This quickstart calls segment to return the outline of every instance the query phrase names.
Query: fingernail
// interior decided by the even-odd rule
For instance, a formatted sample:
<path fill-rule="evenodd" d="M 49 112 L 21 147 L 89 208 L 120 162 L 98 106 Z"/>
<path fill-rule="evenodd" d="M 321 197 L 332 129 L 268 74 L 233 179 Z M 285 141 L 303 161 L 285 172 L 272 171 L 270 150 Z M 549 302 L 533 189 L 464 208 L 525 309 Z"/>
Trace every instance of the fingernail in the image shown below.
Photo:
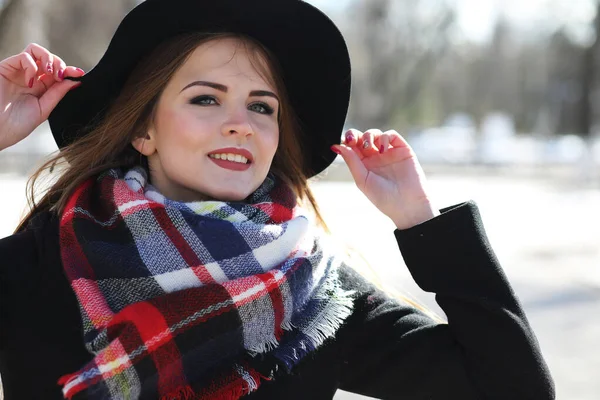
<path fill-rule="evenodd" d="M 48 63 L 46 67 L 48 73 L 51 73 L 49 74 L 53 73 L 53 67 L 51 63 Z"/>
<path fill-rule="evenodd" d="M 335 153 L 339 155 L 341 154 L 340 150 L 336 147 L 335 146 L 331 146 L 330 149 Z"/>
<path fill-rule="evenodd" d="M 363 148 L 366 149 L 370 147 L 370 144 L 368 139 L 364 141 L 363 144 Z"/>
<path fill-rule="evenodd" d="M 345 136 L 345 143 L 348 144 L 354 140 L 354 135 L 350 132 L 348 132 Z"/>
<path fill-rule="evenodd" d="M 384 151 L 384 147 L 385 146 L 381 145 L 379 151 L 381 155 Z"/>
<path fill-rule="evenodd" d="M 34 78 L 31 78 L 28 85 L 30 89 L 31 87 L 32 89 L 34 82 Z"/>
<path fill-rule="evenodd" d="M 70 90 L 72 90 L 80 86 L 81 84 L 81 82 L 78 82 L 78 83 L 69 89 Z"/>
<path fill-rule="evenodd" d="M 85 74 L 85 71 L 84 70 L 80 68 L 76 68 L 77 71 L 83 74 Z"/>
<path fill-rule="evenodd" d="M 64 70 L 60 69 L 62 70 L 59 70 L 58 74 L 58 78 L 61 80 L 65 79 L 64 78 Z"/>

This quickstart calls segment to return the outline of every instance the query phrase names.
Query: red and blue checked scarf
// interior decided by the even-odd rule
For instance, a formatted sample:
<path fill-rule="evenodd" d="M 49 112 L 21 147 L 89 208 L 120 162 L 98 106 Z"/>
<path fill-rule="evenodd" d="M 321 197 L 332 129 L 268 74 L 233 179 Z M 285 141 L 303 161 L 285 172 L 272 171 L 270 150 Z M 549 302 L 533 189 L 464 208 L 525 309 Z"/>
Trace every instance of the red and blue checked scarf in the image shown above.
<path fill-rule="evenodd" d="M 342 262 L 329 248 L 300 207 L 291 188 L 270 175 L 260 187 L 243 202 L 202 201 L 186 203 L 167 200 L 149 183 L 145 169 L 135 168 L 125 172 L 115 168 L 88 180 L 74 191 L 61 217 L 60 228 L 61 255 L 65 272 L 78 299 L 84 328 L 84 343 L 95 358 L 78 371 L 60 378 L 66 398 L 108 399 L 236 399 L 257 389 L 262 381 L 290 371 L 301 359 L 331 337 L 352 311 L 352 293 L 341 290 L 336 274 Z"/>

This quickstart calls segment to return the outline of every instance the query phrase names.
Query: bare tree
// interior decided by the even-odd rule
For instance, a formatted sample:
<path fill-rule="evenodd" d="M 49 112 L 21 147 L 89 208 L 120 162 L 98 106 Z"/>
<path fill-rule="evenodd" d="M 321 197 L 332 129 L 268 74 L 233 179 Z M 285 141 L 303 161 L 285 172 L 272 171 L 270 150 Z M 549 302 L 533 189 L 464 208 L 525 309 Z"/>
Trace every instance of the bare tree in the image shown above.
<path fill-rule="evenodd" d="M 454 14 L 451 8 L 442 1 L 386 0 L 356 0 L 351 10 L 352 28 L 348 30 L 350 49 L 353 54 L 354 74 L 354 96 L 349 118 L 354 125 L 365 129 L 377 126 L 391 127 L 399 110 L 407 109 L 417 103 L 419 97 L 436 67 L 438 61 L 449 48 L 448 33 L 454 21 Z"/>
<path fill-rule="evenodd" d="M 587 137 L 591 136 L 596 122 L 600 113 L 600 102 L 595 94 L 598 92 L 600 77 L 597 71 L 599 65 L 600 49 L 600 15 L 600 2 L 597 2 L 596 11 L 596 16 L 593 23 L 593 29 L 595 36 L 593 43 L 586 49 L 583 57 L 582 64 L 581 85 L 583 102 L 579 116 L 578 132 Z"/>

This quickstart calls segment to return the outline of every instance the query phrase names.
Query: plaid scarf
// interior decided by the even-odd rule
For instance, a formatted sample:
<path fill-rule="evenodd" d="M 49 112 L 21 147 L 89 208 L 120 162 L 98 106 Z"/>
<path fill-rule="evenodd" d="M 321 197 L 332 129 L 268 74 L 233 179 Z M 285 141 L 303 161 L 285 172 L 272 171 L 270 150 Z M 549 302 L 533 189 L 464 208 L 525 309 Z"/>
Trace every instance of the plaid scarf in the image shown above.
<path fill-rule="evenodd" d="M 341 290 L 337 278 L 337 270 L 341 263 L 310 223 L 290 187 L 270 175 L 260 187 L 243 202 L 204 201 L 185 203 L 168 200 L 148 183 L 145 169 L 135 168 L 125 172 L 115 169 L 88 180 L 74 191 L 61 217 L 60 228 L 61 257 L 67 277 L 78 299 L 84 328 L 84 343 L 95 358 L 77 372 L 63 377 L 59 380 L 66 398 L 113 399 L 236 399 L 257 389 L 263 379 L 272 380 L 280 373 L 288 373 L 305 356 L 331 337 L 352 311 L 351 293 Z"/>

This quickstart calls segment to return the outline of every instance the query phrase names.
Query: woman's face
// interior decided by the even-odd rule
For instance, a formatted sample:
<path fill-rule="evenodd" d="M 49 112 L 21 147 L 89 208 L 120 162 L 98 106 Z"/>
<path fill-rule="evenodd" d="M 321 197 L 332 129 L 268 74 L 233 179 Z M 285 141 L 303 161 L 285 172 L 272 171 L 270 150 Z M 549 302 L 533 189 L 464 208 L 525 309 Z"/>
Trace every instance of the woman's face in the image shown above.
<path fill-rule="evenodd" d="M 148 158 L 152 184 L 169 199 L 188 202 L 209 199 L 228 201 L 241 201 L 256 190 L 266 178 L 278 145 L 279 137 L 278 117 L 279 103 L 275 89 L 264 80 L 251 64 L 245 49 L 236 39 L 220 39 L 200 45 L 171 79 L 161 96 L 152 122 L 148 131 L 148 138 L 134 140 L 133 145 Z"/>

